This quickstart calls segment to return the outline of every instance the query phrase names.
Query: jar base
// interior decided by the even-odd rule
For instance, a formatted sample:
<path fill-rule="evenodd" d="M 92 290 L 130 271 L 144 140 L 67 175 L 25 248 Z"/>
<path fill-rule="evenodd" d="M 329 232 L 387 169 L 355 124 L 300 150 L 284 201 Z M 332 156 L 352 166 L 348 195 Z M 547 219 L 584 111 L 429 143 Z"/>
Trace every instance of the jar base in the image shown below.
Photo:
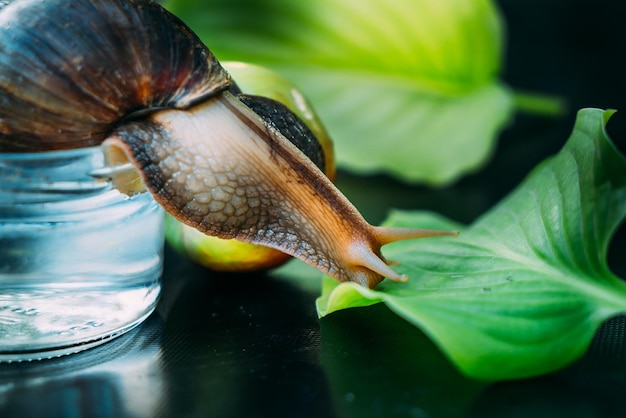
<path fill-rule="evenodd" d="M 27 292 L 23 290 L 11 292 L 4 291 L 0 295 L 0 362 L 11 362 L 41 360 L 75 353 L 97 346 L 113 339 L 131 330 L 141 323 L 154 311 L 160 291 L 160 283 L 156 280 L 149 285 L 128 288 L 54 289 L 40 289 Z"/>

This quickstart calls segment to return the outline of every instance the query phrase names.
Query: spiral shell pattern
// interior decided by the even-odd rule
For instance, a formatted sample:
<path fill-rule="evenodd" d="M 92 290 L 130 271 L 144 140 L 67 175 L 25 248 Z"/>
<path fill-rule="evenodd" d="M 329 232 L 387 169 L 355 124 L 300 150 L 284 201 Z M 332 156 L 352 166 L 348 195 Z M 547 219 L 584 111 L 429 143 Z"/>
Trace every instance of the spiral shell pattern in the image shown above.
<path fill-rule="evenodd" d="M 100 144 L 121 120 L 164 108 L 184 108 L 224 90 L 230 85 L 230 78 L 211 52 L 186 25 L 159 5 L 149 0 L 16 0 L 0 3 L 0 152 L 37 151 L 85 147 Z"/>

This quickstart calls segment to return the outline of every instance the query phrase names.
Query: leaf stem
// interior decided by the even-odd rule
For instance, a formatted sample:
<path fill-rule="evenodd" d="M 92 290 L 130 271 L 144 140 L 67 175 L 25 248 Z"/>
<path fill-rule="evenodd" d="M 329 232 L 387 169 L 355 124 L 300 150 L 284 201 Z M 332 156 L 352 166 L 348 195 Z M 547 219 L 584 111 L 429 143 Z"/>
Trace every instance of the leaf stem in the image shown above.
<path fill-rule="evenodd" d="M 564 115 L 567 110 L 567 106 L 566 101 L 562 97 L 538 93 L 521 91 L 515 91 L 514 94 L 515 105 L 519 111 L 535 114 L 556 117 Z"/>
<path fill-rule="evenodd" d="M 608 304 L 600 308 L 600 309 L 604 308 L 613 315 L 620 313 L 626 312 L 626 286 L 622 280 L 614 276 L 613 275 L 610 282 L 606 281 L 602 284 L 597 286 L 595 294 Z"/>

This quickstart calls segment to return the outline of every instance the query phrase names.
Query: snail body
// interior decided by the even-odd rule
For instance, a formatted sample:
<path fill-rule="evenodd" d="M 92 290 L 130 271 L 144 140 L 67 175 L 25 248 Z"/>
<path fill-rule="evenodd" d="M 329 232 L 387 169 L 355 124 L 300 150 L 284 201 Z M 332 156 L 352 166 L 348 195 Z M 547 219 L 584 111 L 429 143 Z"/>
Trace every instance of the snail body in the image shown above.
<path fill-rule="evenodd" d="M 375 227 L 368 224 L 317 165 L 276 127 L 260 115 L 263 98 L 239 99 L 233 89 L 233 81 L 211 52 L 184 23 L 151 0 L 15 0 L 0 8 L 0 152 L 32 152 L 102 145 L 105 155 L 124 156 L 137 170 L 146 188 L 171 216 L 205 234 L 267 246 L 297 257 L 340 281 L 353 281 L 372 287 L 384 278 L 406 280 L 388 266 L 380 252 L 381 245 L 401 239 L 449 234 L 437 231 Z"/>
<path fill-rule="evenodd" d="M 334 175 L 334 155 L 330 138 L 310 104 L 296 86 L 277 73 L 266 68 L 246 63 L 236 62 L 223 62 L 222 64 L 236 81 L 239 99 L 250 105 L 249 97 L 268 98 L 252 106 L 253 110 L 284 133 L 286 125 L 299 135 L 285 135 L 317 165 L 332 182 Z M 165 222 L 165 236 L 168 243 L 178 251 L 192 260 L 213 270 L 242 272 L 249 271 L 267 270 L 284 264 L 290 257 L 283 252 L 264 246 L 251 244 L 233 239 L 223 239 L 204 234 L 196 229 L 181 223 L 171 216 L 167 216 Z M 311 132 L 307 135 L 301 135 L 298 123 L 293 123 L 294 116 L 299 118 Z M 319 149 L 311 150 L 312 146 L 302 142 L 303 136 L 307 136 L 318 145 Z M 288 113 L 276 108 L 276 102 L 286 106 L 293 116 L 289 120 L 285 117 Z M 272 121 L 272 117 L 282 111 L 281 119 Z M 258 96 L 246 96 L 245 93 Z M 260 109 L 262 105 L 266 110 Z"/>

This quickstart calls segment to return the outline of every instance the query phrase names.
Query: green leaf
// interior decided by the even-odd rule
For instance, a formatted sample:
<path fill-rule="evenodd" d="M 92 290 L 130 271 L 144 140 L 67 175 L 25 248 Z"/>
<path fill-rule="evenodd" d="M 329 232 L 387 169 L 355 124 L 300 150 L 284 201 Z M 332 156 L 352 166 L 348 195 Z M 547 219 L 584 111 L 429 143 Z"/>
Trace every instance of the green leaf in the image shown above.
<path fill-rule="evenodd" d="M 563 367 L 583 354 L 600 323 L 611 316 L 626 311 L 626 284 L 610 272 L 606 262 L 607 250 L 611 236 L 626 215 L 626 160 L 613 146 L 605 131 L 605 125 L 612 112 L 595 109 L 580 110 L 572 136 L 561 152 L 539 165 L 517 189 L 488 213 L 466 228 L 430 214 L 396 212 L 388 221 L 389 225 L 434 228 L 459 228 L 461 237 L 420 240 L 389 245 L 385 255 L 402 263 L 399 269 L 411 278 L 407 284 L 386 281 L 373 291 L 351 283 L 339 284 L 325 277 L 322 296 L 317 303 L 321 317 L 341 309 L 383 302 L 397 314 L 421 328 L 465 374 L 482 379 L 512 379 L 543 374 Z"/>
<path fill-rule="evenodd" d="M 386 172 L 405 180 L 437 184 L 444 184 L 480 167 L 490 155 L 498 133 L 507 122 L 514 108 L 514 99 L 508 88 L 497 80 L 502 59 L 503 23 L 491 0 L 448 0 L 444 1 L 404 0 L 390 2 L 381 0 L 319 0 L 311 3 L 291 0 L 267 0 L 262 2 L 249 0 L 170 0 L 166 6 L 193 28 L 220 59 L 252 62 L 273 68 L 292 80 L 310 99 L 335 140 L 338 165 L 360 172 Z"/>

